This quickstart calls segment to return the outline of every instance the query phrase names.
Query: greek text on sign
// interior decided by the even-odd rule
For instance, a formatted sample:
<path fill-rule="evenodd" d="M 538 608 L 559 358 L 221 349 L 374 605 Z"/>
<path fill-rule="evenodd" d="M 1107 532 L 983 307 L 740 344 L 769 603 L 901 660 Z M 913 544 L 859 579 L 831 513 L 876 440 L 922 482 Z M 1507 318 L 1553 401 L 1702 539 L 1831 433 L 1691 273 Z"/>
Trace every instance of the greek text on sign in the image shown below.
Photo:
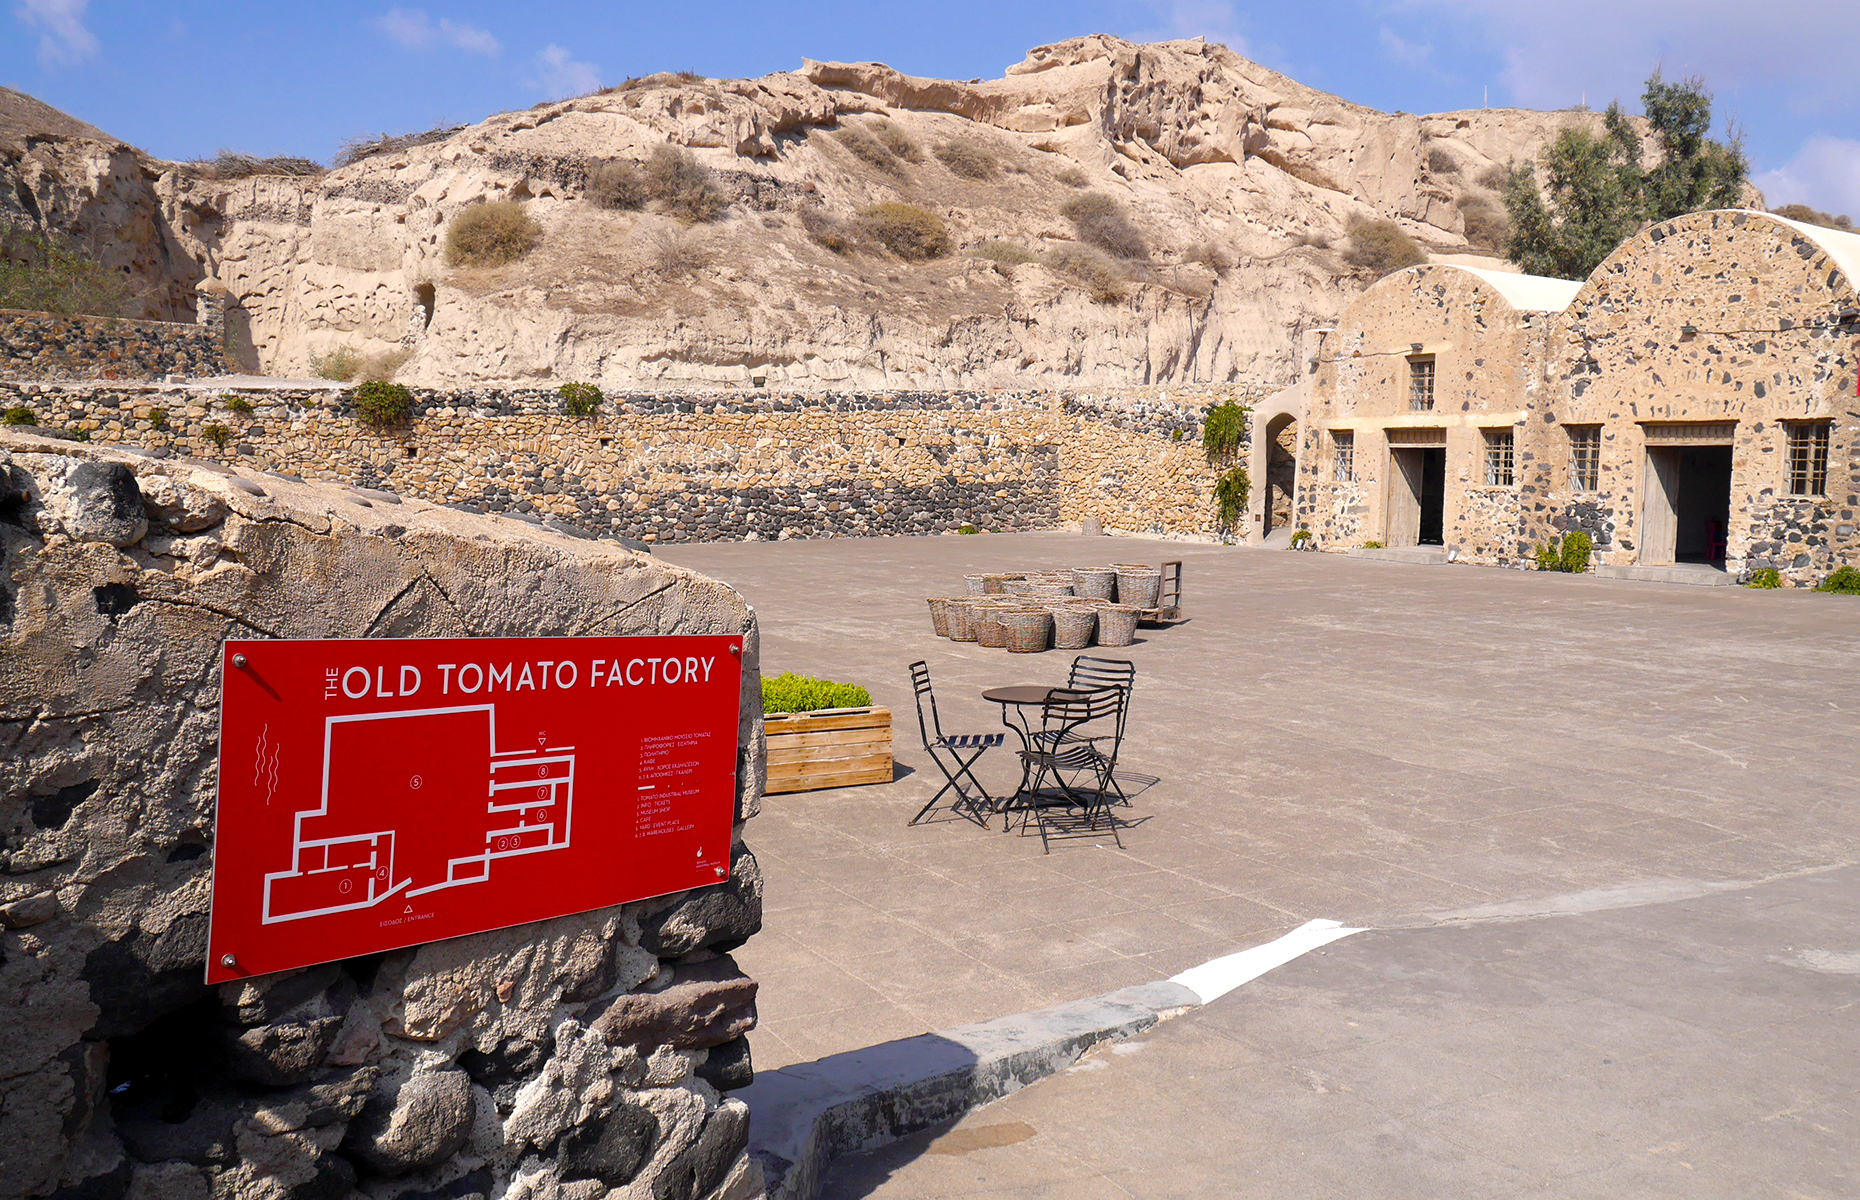
<path fill-rule="evenodd" d="M 226 644 L 207 983 L 218 982 L 560 916 L 719 882 L 727 877 L 735 799 L 741 666 L 739 637 L 672 636 L 615 638 L 239 641 Z"/>

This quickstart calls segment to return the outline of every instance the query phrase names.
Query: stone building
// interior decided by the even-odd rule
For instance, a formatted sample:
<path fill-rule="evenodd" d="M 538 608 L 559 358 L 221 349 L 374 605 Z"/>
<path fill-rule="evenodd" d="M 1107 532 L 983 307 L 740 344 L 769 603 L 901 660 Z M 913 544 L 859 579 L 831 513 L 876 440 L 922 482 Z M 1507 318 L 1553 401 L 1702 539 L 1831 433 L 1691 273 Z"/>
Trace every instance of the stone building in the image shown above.
<path fill-rule="evenodd" d="M 1720 210 L 1656 224 L 1622 246 L 1582 283 L 1432 264 L 1395 273 L 1365 292 L 1318 346 L 1299 458 L 1298 520 L 1325 550 L 1344 550 L 1371 542 L 1417 554 L 1504 565 L 1530 559 L 1536 547 L 1580 528 L 1594 539 L 1597 570 L 1646 578 L 1715 571 L 1726 581 L 1767 566 L 1802 584 L 1860 556 L 1854 516 L 1860 502 L 1860 417 L 1855 368 L 1860 339 L 1860 235 L 1805 225 L 1762 213 Z"/>

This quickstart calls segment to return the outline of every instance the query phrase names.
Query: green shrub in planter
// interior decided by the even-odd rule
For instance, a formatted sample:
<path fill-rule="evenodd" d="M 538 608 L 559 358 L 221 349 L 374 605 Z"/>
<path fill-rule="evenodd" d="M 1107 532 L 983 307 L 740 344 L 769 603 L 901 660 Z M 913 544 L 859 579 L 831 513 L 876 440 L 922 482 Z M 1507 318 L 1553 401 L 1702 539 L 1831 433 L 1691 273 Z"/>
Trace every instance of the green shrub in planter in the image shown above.
<path fill-rule="evenodd" d="M 1313 534 L 1307 529 L 1300 529 L 1295 531 L 1291 538 L 1291 546 L 1295 549 L 1303 546 L 1313 540 Z"/>
<path fill-rule="evenodd" d="M 868 690 L 857 685 L 839 683 L 787 672 L 772 678 L 764 677 L 761 682 L 765 714 L 778 713 L 811 712 L 825 709 L 869 706 L 872 702 Z"/>
<path fill-rule="evenodd" d="M 1370 540 L 1362 543 L 1359 548 L 1366 549 L 1379 549 L 1384 548 L 1384 544 L 1377 540 Z"/>
<path fill-rule="evenodd" d="M 1558 569 L 1567 573 L 1583 573 L 1587 570 L 1592 551 L 1592 540 L 1589 534 L 1579 529 L 1570 532 L 1564 537 L 1559 558 Z"/>
<path fill-rule="evenodd" d="M 1783 586 L 1779 571 L 1774 568 L 1763 568 L 1753 573 L 1749 580 L 1743 586 L 1754 589 L 1777 589 Z"/>
<path fill-rule="evenodd" d="M 375 381 L 361 384 L 353 390 L 353 400 L 357 414 L 363 423 L 375 428 L 387 428 L 405 424 L 412 418 L 413 398 L 409 389 L 404 385 Z"/>

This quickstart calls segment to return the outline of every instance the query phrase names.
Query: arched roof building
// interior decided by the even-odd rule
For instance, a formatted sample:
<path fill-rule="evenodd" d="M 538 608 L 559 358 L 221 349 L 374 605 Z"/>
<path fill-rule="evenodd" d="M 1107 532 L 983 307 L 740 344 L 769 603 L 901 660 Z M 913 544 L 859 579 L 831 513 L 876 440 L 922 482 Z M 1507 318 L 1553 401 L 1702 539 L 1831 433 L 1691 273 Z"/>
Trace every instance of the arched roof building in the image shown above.
<path fill-rule="evenodd" d="M 1298 518 L 1327 550 L 1376 541 L 1491 563 L 1515 563 L 1570 530 L 1591 535 L 1598 565 L 1618 573 L 1664 576 L 1683 563 L 1729 577 L 1770 566 L 1803 584 L 1860 557 L 1860 397 L 1856 397 L 1856 360 L 1860 347 L 1860 236 L 1754 212 L 1717 210 L 1655 224 L 1620 247 L 1583 283 L 1444 266 L 1415 267 L 1380 280 L 1353 304 L 1323 346 L 1312 382 Z"/>

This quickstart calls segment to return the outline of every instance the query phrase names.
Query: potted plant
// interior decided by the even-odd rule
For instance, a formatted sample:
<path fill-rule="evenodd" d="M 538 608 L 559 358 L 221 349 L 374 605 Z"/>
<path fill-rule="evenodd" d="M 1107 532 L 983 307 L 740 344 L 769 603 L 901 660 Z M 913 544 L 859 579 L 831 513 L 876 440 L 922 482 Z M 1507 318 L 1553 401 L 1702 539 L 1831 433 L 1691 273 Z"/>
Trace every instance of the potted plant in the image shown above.
<path fill-rule="evenodd" d="M 891 715 L 888 708 L 873 705 L 866 688 L 788 673 L 762 680 L 768 772 L 765 794 L 787 793 L 892 781 L 893 774 Z"/>

